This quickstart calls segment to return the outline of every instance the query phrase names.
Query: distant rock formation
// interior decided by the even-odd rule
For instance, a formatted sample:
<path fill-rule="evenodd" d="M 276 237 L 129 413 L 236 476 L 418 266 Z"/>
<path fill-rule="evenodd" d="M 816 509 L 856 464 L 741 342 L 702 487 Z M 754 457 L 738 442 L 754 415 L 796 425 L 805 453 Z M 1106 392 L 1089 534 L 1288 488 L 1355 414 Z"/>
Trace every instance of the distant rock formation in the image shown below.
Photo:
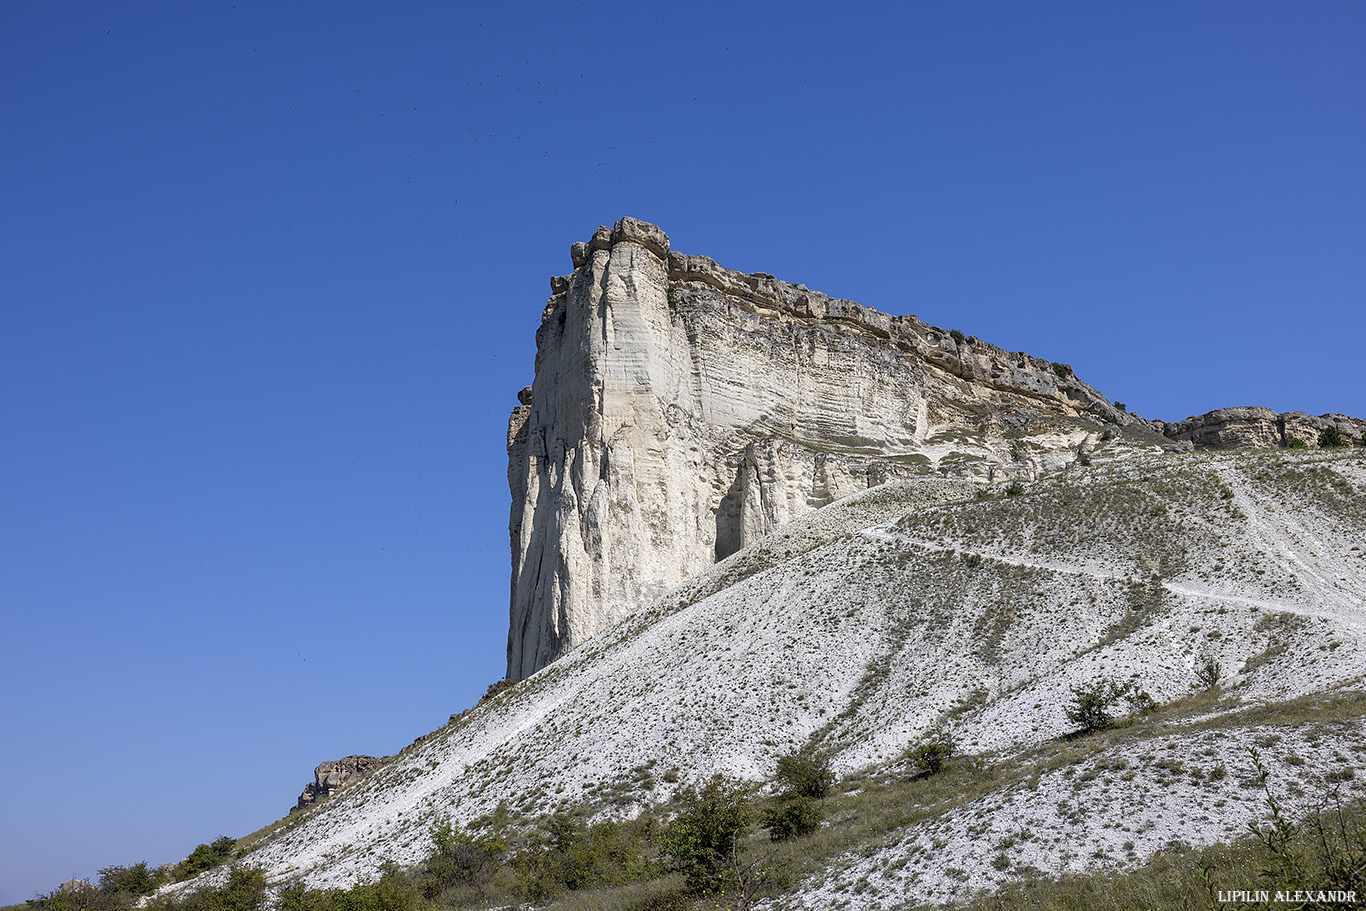
<path fill-rule="evenodd" d="M 1123 429 L 1160 445 L 1164 441 L 1143 419 L 1127 414 L 1073 374 L 1070 368 L 929 325 L 913 316 L 893 316 L 760 274 L 727 271 L 708 257 L 679 254 L 661 229 L 630 217 L 571 247 L 574 273 L 554 278 L 538 332 L 535 381 L 519 393 L 508 431 L 512 572 L 507 677 L 522 680 L 570 648 L 627 616 L 693 574 L 781 525 L 849 493 L 915 474 L 934 474 L 990 480 L 1031 477 L 1061 468 Z"/>
<path fill-rule="evenodd" d="M 1321 433 L 1331 426 L 1336 427 L 1343 440 L 1350 444 L 1359 444 L 1366 431 L 1366 421 L 1339 414 L 1327 414 L 1315 417 L 1301 412 L 1278 413 L 1268 408 L 1252 406 L 1219 409 L 1166 426 L 1164 434 L 1173 439 L 1190 442 L 1198 449 L 1282 448 L 1299 439 L 1309 448 L 1316 448 Z"/>
<path fill-rule="evenodd" d="M 335 761 L 326 761 L 316 766 L 314 781 L 306 785 L 295 806 L 288 812 L 292 813 L 307 807 L 327 796 L 334 790 L 347 783 L 363 777 L 393 758 L 358 755 L 351 755 Z"/>

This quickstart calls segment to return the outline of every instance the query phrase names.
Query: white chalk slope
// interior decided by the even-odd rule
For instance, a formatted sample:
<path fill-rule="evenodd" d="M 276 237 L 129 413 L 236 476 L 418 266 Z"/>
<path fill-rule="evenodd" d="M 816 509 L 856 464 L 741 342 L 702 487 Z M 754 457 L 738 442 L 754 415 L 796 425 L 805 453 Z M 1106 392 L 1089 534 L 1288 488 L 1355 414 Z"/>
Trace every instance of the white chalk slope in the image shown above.
<path fill-rule="evenodd" d="M 343 885 L 374 876 L 382 862 L 417 863 L 429 848 L 428 828 L 441 815 L 470 821 L 504 801 L 527 816 L 584 801 L 621 814 L 667 798 L 672 788 L 719 772 L 756 781 L 771 776 L 776 756 L 807 746 L 829 750 L 840 773 L 888 764 L 929 729 L 948 723 L 962 751 L 1007 756 L 1059 737 L 1068 729 L 1061 709 L 1073 686 L 1106 675 L 1134 681 L 1161 703 L 1192 692 L 1197 664 L 1213 657 L 1225 671 L 1227 689 L 1247 704 L 1363 685 L 1366 657 L 1366 453 L 1153 454 L 1105 462 L 1103 449 L 1093 464 L 1025 485 L 1021 494 L 940 478 L 895 483 L 834 503 L 697 575 L 660 602 L 407 749 L 387 767 L 283 824 L 248 857 L 278 883 L 302 876 L 313 886 Z M 1140 861 L 1175 837 L 1194 844 L 1226 839 L 1258 811 L 1257 793 L 1245 787 L 1137 774 L 1105 784 L 1113 819 L 1066 812 L 1076 786 L 1059 771 L 992 795 L 966 812 L 891 834 L 874 856 L 845 858 L 798 896 L 811 907 L 877 907 L 879 896 L 936 901 L 1008 877 L 994 844 L 1025 840 L 1011 864 L 1053 872 Z M 1274 734 L 1296 745 L 1306 774 L 1359 758 L 1337 730 Z M 1242 743 L 1266 731 L 1171 733 L 1186 748 L 1235 764 Z M 928 855 L 956 859 L 948 873 Z M 1140 769 L 1149 746 L 1125 761 Z"/>

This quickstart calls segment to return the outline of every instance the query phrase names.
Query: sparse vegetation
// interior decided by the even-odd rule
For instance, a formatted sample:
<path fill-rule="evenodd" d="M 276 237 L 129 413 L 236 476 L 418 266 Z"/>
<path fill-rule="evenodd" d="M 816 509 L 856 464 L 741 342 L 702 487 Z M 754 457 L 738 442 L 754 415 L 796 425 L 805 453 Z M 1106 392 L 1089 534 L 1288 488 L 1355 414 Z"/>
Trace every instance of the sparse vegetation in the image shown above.
<path fill-rule="evenodd" d="M 315 890 L 296 883 L 281 890 L 276 911 L 416 911 L 427 906 L 412 876 L 406 874 L 394 865 L 386 865 L 375 881 L 358 884 L 348 889 Z"/>
<path fill-rule="evenodd" d="M 1073 375 L 1073 370 L 1071 366 L 1067 364 L 1058 362 L 1051 362 L 1051 367 L 1054 373 L 1060 378 L 1066 378 Z"/>
<path fill-rule="evenodd" d="M 957 329 L 950 330 L 950 335 L 956 344 L 961 345 L 965 344 L 966 338 L 964 333 Z"/>
<path fill-rule="evenodd" d="M 516 681 L 504 678 L 493 683 L 488 686 L 485 693 L 479 700 L 480 703 L 492 699 L 516 685 Z"/>

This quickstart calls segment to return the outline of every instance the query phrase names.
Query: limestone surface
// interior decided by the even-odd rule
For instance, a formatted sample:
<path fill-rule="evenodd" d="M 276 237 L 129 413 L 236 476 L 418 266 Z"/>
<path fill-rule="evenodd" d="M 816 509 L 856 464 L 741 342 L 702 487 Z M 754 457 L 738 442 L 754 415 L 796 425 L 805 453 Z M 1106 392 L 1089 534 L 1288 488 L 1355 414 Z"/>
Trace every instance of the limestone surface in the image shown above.
<path fill-rule="evenodd" d="M 1147 422 L 1118 408 L 1063 366 L 926 324 L 914 316 L 894 316 L 760 274 L 743 274 L 671 249 L 668 235 L 652 224 L 625 218 L 571 248 L 574 273 L 553 279 L 538 334 L 534 383 L 520 392 L 508 429 L 512 573 L 507 675 L 521 680 L 603 629 L 629 616 L 687 578 L 772 531 L 840 497 L 893 480 L 930 474 L 979 480 L 1032 479 L 1072 463 L 1117 433 L 1162 444 Z"/>

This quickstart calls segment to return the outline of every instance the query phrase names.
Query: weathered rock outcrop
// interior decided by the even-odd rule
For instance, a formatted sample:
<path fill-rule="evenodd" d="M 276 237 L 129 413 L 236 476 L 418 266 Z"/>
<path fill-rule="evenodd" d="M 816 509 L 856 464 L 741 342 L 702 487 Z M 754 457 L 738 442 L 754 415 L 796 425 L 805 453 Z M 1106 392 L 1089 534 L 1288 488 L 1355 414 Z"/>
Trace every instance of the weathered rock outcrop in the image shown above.
<path fill-rule="evenodd" d="M 1062 467 L 1122 429 L 1161 441 L 1145 422 L 1118 409 L 1066 367 L 928 325 L 913 316 L 893 316 L 760 274 L 743 274 L 722 268 L 708 257 L 678 254 L 658 227 L 628 217 L 570 248 L 574 273 L 554 278 L 538 332 L 535 381 L 520 393 L 508 427 L 512 568 L 508 677 L 520 680 L 690 576 L 775 528 L 849 493 L 893 479 L 932 473 L 985 480 L 1028 478 Z"/>
<path fill-rule="evenodd" d="M 335 761 L 327 761 L 320 764 L 315 768 L 315 780 L 305 786 L 295 806 L 288 812 L 292 813 L 303 809 L 322 799 L 338 788 L 347 783 L 367 775 L 391 759 L 391 756 L 381 757 L 358 755 L 351 755 Z"/>
<path fill-rule="evenodd" d="M 1284 448 L 1293 440 L 1300 440 L 1309 448 L 1317 447 L 1321 432 L 1331 426 L 1336 428 L 1344 441 L 1357 444 L 1366 433 L 1366 421 L 1339 414 L 1313 416 L 1300 412 L 1278 413 L 1268 408 L 1252 406 L 1219 409 L 1166 426 L 1164 433 L 1170 438 L 1191 442 L 1195 447 L 1205 449 Z"/>

